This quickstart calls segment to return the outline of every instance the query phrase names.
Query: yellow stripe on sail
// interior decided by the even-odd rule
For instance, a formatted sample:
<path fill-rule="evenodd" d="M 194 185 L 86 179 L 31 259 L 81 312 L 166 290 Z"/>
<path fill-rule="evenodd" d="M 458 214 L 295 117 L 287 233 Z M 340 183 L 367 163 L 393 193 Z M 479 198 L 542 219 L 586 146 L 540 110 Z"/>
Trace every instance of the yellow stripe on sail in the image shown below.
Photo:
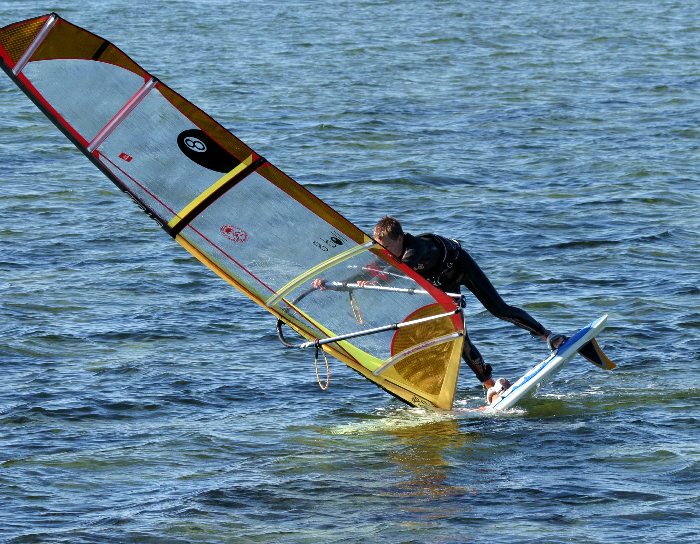
<path fill-rule="evenodd" d="M 250 155 L 233 169 L 218 180 L 193 200 L 174 217 L 168 224 L 169 228 L 174 228 L 198 206 L 224 185 L 252 164 L 254 155 Z"/>

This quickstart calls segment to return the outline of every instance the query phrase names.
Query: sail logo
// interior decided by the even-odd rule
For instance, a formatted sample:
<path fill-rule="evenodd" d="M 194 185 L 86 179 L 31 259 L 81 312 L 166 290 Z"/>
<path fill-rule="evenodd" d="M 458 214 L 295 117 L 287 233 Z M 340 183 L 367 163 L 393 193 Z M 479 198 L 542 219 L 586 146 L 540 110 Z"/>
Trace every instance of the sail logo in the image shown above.
<path fill-rule="evenodd" d="M 248 241 L 249 237 L 248 233 L 244 230 L 234 225 L 225 224 L 221 227 L 220 231 L 223 236 L 229 240 L 235 243 L 244 243 Z"/>
<path fill-rule="evenodd" d="M 222 173 L 228 173 L 241 163 L 232 155 L 211 137 L 203 131 L 199 129 L 189 129 L 180 133 L 177 137 L 177 144 L 179 149 L 188 159 L 205 168 Z"/>
<path fill-rule="evenodd" d="M 313 245 L 322 251 L 327 252 L 330 250 L 342 245 L 349 240 L 347 237 L 338 231 L 333 230 L 328 238 L 324 237 L 320 237 L 319 239 L 313 241 Z"/>
<path fill-rule="evenodd" d="M 184 144 L 191 150 L 198 153 L 203 153 L 207 151 L 207 147 L 205 143 L 201 140 L 192 136 L 190 136 L 183 139 Z"/>

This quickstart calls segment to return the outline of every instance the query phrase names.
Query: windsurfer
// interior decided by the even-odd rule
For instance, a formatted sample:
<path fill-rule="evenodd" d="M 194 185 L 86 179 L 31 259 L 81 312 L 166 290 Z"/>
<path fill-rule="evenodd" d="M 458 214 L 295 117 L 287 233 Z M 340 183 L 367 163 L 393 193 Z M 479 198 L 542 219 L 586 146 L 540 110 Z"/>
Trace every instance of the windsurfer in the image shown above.
<path fill-rule="evenodd" d="M 456 241 L 433 234 L 423 234 L 416 236 L 404 232 L 399 221 L 387 215 L 377 223 L 374 229 L 374 239 L 383 246 L 398 259 L 409 266 L 434 285 L 446 292 L 451 293 L 459 292 L 461 286 L 467 287 L 488 311 L 496 317 L 513 324 L 548 342 L 551 349 L 556 349 L 564 340 L 563 336 L 553 334 L 523 309 L 506 304 L 487 277 L 466 250 Z M 510 384 L 502 379 L 495 381 L 492 376 L 492 366 L 484 362 L 481 354 L 468 337 L 465 330 L 464 346 L 462 355 L 464 360 L 487 390 L 487 398 L 490 402 L 492 397 L 508 388 Z M 323 288 L 323 280 L 315 280 L 314 287 Z M 371 282 L 357 282 L 361 285 Z"/>

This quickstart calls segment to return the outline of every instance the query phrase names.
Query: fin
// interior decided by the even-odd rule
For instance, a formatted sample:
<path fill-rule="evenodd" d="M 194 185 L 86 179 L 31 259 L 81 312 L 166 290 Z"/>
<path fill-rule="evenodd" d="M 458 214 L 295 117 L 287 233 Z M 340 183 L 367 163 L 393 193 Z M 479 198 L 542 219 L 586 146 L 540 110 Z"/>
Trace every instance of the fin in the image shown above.
<path fill-rule="evenodd" d="M 595 338 L 593 338 L 579 349 L 578 353 L 593 364 L 605 370 L 611 370 L 617 367 L 615 363 L 610 360 L 604 353 L 597 342 Z"/>

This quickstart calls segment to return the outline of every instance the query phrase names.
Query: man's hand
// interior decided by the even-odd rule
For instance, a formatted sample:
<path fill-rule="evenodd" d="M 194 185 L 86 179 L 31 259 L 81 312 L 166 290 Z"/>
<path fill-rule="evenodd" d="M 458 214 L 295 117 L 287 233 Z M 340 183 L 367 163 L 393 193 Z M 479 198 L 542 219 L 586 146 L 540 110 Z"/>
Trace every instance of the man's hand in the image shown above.
<path fill-rule="evenodd" d="M 312 281 L 312 287 L 316 289 L 323 290 L 325 290 L 326 282 L 322 279 L 318 278 Z"/>

